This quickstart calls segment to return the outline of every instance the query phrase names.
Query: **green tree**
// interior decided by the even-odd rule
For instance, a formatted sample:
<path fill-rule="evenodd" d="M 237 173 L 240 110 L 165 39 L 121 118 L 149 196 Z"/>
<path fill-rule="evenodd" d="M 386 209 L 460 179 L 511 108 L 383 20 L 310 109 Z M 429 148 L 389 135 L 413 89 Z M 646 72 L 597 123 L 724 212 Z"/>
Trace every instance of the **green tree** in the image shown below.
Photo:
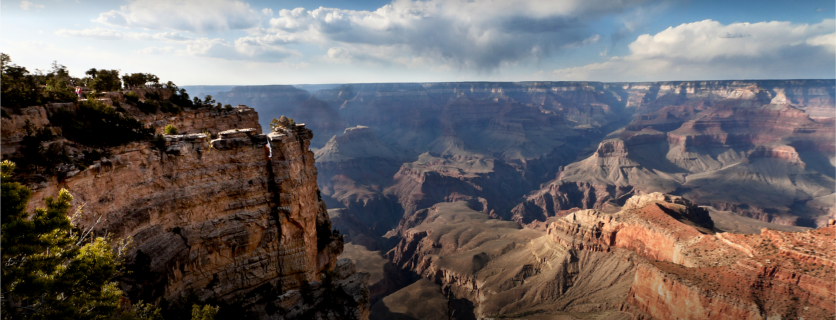
<path fill-rule="evenodd" d="M 126 74 L 121 78 L 126 87 L 129 88 L 145 87 L 147 83 L 152 83 L 155 85 L 159 84 L 159 78 L 155 75 L 148 73 L 134 73 L 130 75 Z"/>
<path fill-rule="evenodd" d="M 214 307 L 210 305 L 205 305 L 201 307 L 195 304 L 192 307 L 192 315 L 191 320 L 214 320 L 216 315 L 221 307 Z"/>
<path fill-rule="evenodd" d="M 117 274 L 119 257 L 105 238 L 97 238 L 89 241 L 75 228 L 67 214 L 72 197 L 66 189 L 61 190 L 57 198 L 46 197 L 45 208 L 38 208 L 31 215 L 25 210 L 32 191 L 18 183 L 9 181 L 15 166 L 12 162 L 4 161 L 0 163 L 2 198 L 2 220 L 0 240 L 2 247 L 2 319 L 109 319 L 115 315 L 119 307 L 123 294 L 112 280 Z"/>
<path fill-rule="evenodd" d="M 85 74 L 92 78 L 96 78 L 98 73 L 98 70 L 95 68 L 91 68 L 85 72 Z"/>
<path fill-rule="evenodd" d="M 94 90 L 99 92 L 114 91 L 121 89 L 122 83 L 119 76 L 119 70 L 108 70 L 102 69 L 96 71 L 94 76 L 88 85 Z M 95 67 L 87 72 L 90 72 L 96 70 Z"/>

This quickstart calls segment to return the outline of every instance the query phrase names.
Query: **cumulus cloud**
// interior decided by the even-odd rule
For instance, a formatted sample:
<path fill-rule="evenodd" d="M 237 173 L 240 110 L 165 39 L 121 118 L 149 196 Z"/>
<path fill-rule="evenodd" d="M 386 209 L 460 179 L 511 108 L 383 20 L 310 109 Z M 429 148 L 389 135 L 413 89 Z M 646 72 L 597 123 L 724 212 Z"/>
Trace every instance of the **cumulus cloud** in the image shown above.
<path fill-rule="evenodd" d="M 247 37 L 236 40 L 233 44 L 223 39 L 217 38 L 212 39 L 208 38 L 199 38 L 188 41 L 184 52 L 189 55 L 196 56 L 218 58 L 230 60 L 243 60 L 265 62 L 279 62 L 291 56 L 299 56 L 298 52 L 287 49 L 281 46 L 268 44 L 260 45 L 257 39 Z"/>
<path fill-rule="evenodd" d="M 157 40 L 174 42 L 190 40 L 191 38 L 187 37 L 175 32 L 146 33 L 126 32 L 98 27 L 96 28 L 92 28 L 79 30 L 61 29 L 55 32 L 58 35 L 70 37 L 88 38 L 102 40 Z"/>
<path fill-rule="evenodd" d="M 252 9 L 249 4 L 238 0 L 129 0 L 129 4 L 122 6 L 117 10 L 101 13 L 95 21 L 114 26 L 153 29 L 157 30 L 168 29 L 201 33 L 251 28 L 259 25 L 267 12 L 261 14 Z"/>
<path fill-rule="evenodd" d="M 452 68 L 486 71 L 526 61 L 538 61 L 566 48 L 579 47 L 598 42 L 602 38 L 585 24 L 604 15 L 626 11 L 644 3 L 660 0 L 568 0 L 564 1 L 542 0 L 479 0 L 457 1 L 433 0 L 396 0 L 373 11 L 360 11 L 321 7 L 311 10 L 300 8 L 275 12 L 268 8 L 257 10 L 241 0 L 129 0 L 128 4 L 117 9 L 101 13 L 95 21 L 113 26 L 203 33 L 245 29 L 250 35 L 233 40 L 209 39 L 191 39 L 185 51 L 192 54 L 234 58 L 253 57 L 276 60 L 295 55 L 287 46 L 294 44 L 315 44 L 328 51 L 320 57 L 333 62 L 405 65 L 411 67 Z M 107 29 L 86 32 L 63 30 L 62 35 L 107 39 L 127 38 L 125 33 Z"/>
<path fill-rule="evenodd" d="M 32 2 L 24 0 L 20 2 L 20 6 L 23 10 L 36 9 L 36 10 L 43 9 L 44 7 L 44 5 L 40 4 L 36 4 Z"/>
<path fill-rule="evenodd" d="M 620 12 L 645 0 L 623 1 L 585 0 L 553 1 L 549 0 L 529 1 L 516 0 L 500 1 L 483 0 L 457 1 L 430 0 L 425 1 L 397 0 L 374 11 L 360 11 L 329 8 L 281 10 L 275 18 L 269 20 L 270 28 L 264 31 L 286 40 L 317 43 L 330 48 L 326 58 L 348 61 L 381 59 L 393 63 L 422 61 L 433 64 L 480 70 L 490 70 L 508 64 L 541 59 L 560 49 L 597 42 L 600 38 L 585 25 L 585 21 L 610 13 Z M 376 54 L 376 47 L 396 56 L 384 57 Z M 358 54 L 362 51 L 371 52 L 367 54 Z"/>
<path fill-rule="evenodd" d="M 836 33 L 827 34 L 807 39 L 806 44 L 813 46 L 823 47 L 827 49 L 832 53 L 836 53 Z"/>
<path fill-rule="evenodd" d="M 629 45 L 630 54 L 622 57 L 614 57 L 604 62 L 578 67 L 555 70 L 553 75 L 562 80 L 603 80 L 607 81 L 640 80 L 676 80 L 722 78 L 730 79 L 751 78 L 776 78 L 811 77 L 832 78 L 835 65 L 833 55 L 836 50 L 836 36 L 833 32 L 836 24 L 832 18 L 817 24 L 795 24 L 788 22 L 735 23 L 726 25 L 710 20 L 688 23 L 666 29 L 654 35 L 646 34 L 640 36 Z"/>

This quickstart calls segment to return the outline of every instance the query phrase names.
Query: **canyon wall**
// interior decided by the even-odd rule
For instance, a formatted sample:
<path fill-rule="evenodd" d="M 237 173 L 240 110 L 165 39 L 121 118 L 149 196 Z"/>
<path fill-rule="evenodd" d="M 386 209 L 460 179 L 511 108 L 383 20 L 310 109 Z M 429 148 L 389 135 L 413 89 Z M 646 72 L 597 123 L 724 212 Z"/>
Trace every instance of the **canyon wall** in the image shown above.
<path fill-rule="evenodd" d="M 706 210 L 681 197 L 653 193 L 629 198 L 617 213 L 605 213 L 594 209 L 577 211 L 534 228 L 522 227 L 515 223 L 498 221 L 469 208 L 466 202 L 437 204 L 405 231 L 403 239 L 388 255 L 393 263 L 430 281 L 435 286 L 410 286 L 394 293 L 374 306 L 373 313 L 393 313 L 398 303 L 409 303 L 409 296 L 440 291 L 447 301 L 446 308 L 460 314 L 457 318 L 562 316 L 571 317 L 591 316 L 624 319 L 719 319 L 826 318 L 836 312 L 832 302 L 836 297 L 833 245 L 834 225 L 804 232 L 784 232 L 765 229 L 755 236 L 716 232 Z"/>
<path fill-rule="evenodd" d="M 177 318 L 188 313 L 193 302 L 221 305 L 220 317 L 243 316 L 262 319 L 307 319 L 317 316 L 363 319 L 368 316 L 367 274 L 357 273 L 349 260 L 337 261 L 344 245 L 342 237 L 334 233 L 316 182 L 317 176 L 313 153 L 309 148 L 313 133 L 303 125 L 295 125 L 262 135 L 257 113 L 250 108 L 239 107 L 232 110 L 186 110 L 179 114 L 144 114 L 136 118 L 159 131 L 167 124 L 176 125 L 181 135 L 162 135 L 162 141 L 137 141 L 106 149 L 102 158 L 83 168 L 77 168 L 62 176 L 45 177 L 43 182 L 34 184 L 31 207 L 42 204 L 45 197 L 53 196 L 62 188 L 67 188 L 74 197 L 72 205 L 82 209 L 73 219 L 81 230 L 91 230 L 93 235 L 132 239 L 133 244 L 126 257 L 127 272 L 118 281 L 132 301 L 141 300 L 161 306 L 166 315 Z M 26 112 L 37 122 L 43 112 Z M 36 125 L 50 126 L 47 121 Z"/>
<path fill-rule="evenodd" d="M 361 220 L 374 216 L 373 237 L 396 226 L 399 219 L 440 201 L 475 200 L 495 216 L 527 223 L 565 214 L 574 208 L 605 208 L 620 205 L 633 194 L 664 192 L 686 196 L 700 204 L 773 223 L 819 227 L 835 215 L 836 191 L 833 187 L 836 144 L 832 138 L 836 122 L 836 87 L 833 80 L 733 80 L 630 83 L 569 82 L 489 82 L 346 84 L 313 92 L 313 98 L 292 87 L 251 86 L 237 88 L 223 94 L 225 102 L 247 104 L 271 118 L 286 114 L 318 133 L 311 145 L 316 151 L 320 170 L 319 183 L 329 207 L 348 209 L 345 213 Z M 374 146 L 374 150 L 386 150 L 386 156 L 331 157 L 327 154 L 338 150 L 327 146 L 332 136 L 345 138 L 336 144 Z M 345 134 L 342 129 L 365 126 L 371 134 Z M 428 164 L 419 159 L 423 155 L 438 158 L 441 165 Z M 283 99 L 259 100 L 275 95 Z M 487 164 L 476 169 L 472 163 Z M 769 201 L 757 201 L 765 194 Z"/>

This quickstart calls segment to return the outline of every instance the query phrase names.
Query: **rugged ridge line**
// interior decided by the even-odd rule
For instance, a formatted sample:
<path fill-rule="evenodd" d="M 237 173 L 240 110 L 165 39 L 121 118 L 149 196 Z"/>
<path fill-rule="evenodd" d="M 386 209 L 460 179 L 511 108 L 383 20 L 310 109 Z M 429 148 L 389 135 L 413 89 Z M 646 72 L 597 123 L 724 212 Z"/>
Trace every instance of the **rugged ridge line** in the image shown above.
<path fill-rule="evenodd" d="M 153 115 L 141 118 L 146 124 L 159 128 L 167 124 L 179 125 L 181 135 L 164 135 L 164 145 L 147 142 L 135 142 L 107 149 L 109 155 L 83 170 L 74 170 L 61 179 L 52 177 L 34 186 L 32 205 L 66 187 L 75 197 L 73 206 L 82 206 L 84 213 L 77 223 L 84 228 L 92 228 L 94 234 L 133 238 L 134 246 L 128 254 L 128 273 L 119 281 L 130 297 L 156 303 L 169 315 L 177 317 L 194 303 L 210 303 L 222 305 L 220 316 L 242 316 L 261 319 L 306 319 L 317 316 L 362 319 L 368 318 L 367 274 L 357 273 L 349 260 L 336 261 L 343 248 L 342 238 L 333 232 L 324 202 L 320 199 L 313 153 L 309 148 L 313 133 L 302 124 L 262 135 L 256 112 L 243 106 L 231 111 L 187 110 L 178 117 Z M 217 139 L 210 139 L 203 131 L 217 132 Z"/>

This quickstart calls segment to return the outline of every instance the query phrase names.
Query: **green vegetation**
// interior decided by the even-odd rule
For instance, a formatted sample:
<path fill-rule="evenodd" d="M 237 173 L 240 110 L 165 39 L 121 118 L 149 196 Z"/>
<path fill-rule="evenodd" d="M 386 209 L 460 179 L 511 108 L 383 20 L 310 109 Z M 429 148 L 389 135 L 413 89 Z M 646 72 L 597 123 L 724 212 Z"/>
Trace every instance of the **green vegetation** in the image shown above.
<path fill-rule="evenodd" d="M 195 108 L 187 93 L 170 81 L 160 88 L 159 78 L 151 74 L 126 74 L 120 81 L 119 70 L 89 69 L 84 78 L 71 78 L 66 67 L 55 62 L 49 74 L 39 70 L 30 73 L 26 68 L 12 64 L 9 56 L 2 53 L 1 100 L 3 118 L 21 114 L 23 108 L 54 102 L 75 102 L 64 107 L 48 106 L 48 122 L 40 128 L 28 120 L 24 126 L 25 134 L 20 143 L 20 151 L 10 156 L 22 166 L 15 171 L 15 164 L 9 161 L 2 162 L 2 202 L 0 238 L 2 261 L 2 293 L 0 297 L 0 319 L 83 319 L 162 320 L 161 309 L 141 301 L 131 304 L 114 280 L 128 272 L 123 266 L 123 253 L 127 251 L 131 239 L 97 238 L 89 235 L 93 229 L 81 229 L 76 221 L 86 221 L 80 209 L 73 211 L 70 205 L 73 197 L 63 188 L 56 197 L 46 198 L 43 208 L 27 212 L 27 207 L 33 191 L 12 180 L 12 173 L 16 172 L 15 181 L 40 182 L 51 176 L 59 175 L 59 181 L 74 170 L 81 170 L 108 155 L 108 148 L 134 141 L 150 140 L 163 148 L 166 141 L 129 114 L 137 109 L 147 113 L 159 112 L 178 113 L 184 108 Z M 85 93 L 91 98 L 104 96 L 106 92 L 121 91 L 122 81 L 129 87 L 139 89 L 124 91 L 124 100 L 113 99 L 113 107 L 96 100 L 79 101 L 75 88 L 82 87 L 93 90 Z M 210 305 L 195 305 L 193 319 L 213 319 L 220 308 Z M 196 107 L 223 107 L 209 96 Z M 167 125 L 166 134 L 177 134 L 177 128 Z"/>
<path fill-rule="evenodd" d="M 210 320 L 214 319 L 220 308 L 218 307 L 214 307 L 210 305 L 205 305 L 201 307 L 195 304 L 192 307 L 191 320 Z"/>
<path fill-rule="evenodd" d="M 145 88 L 147 83 L 153 83 L 155 87 L 159 84 L 159 78 L 155 75 L 148 73 L 134 73 L 130 75 L 126 74 L 122 76 L 122 81 L 125 85 L 126 88 Z"/>
<path fill-rule="evenodd" d="M 0 54 L 2 58 L 2 99 L 0 103 L 3 107 L 11 109 L 2 111 L 2 116 L 9 117 L 8 111 L 19 115 L 22 108 L 53 102 L 77 102 L 79 98 L 75 91 L 76 86 L 84 89 L 84 96 L 91 99 L 103 96 L 105 92 L 118 91 L 122 89 L 123 81 L 126 88 L 133 89 L 160 88 L 159 77 L 149 73 L 141 73 L 125 74 L 120 79 L 119 70 L 112 70 L 91 68 L 85 72 L 86 77 L 82 78 L 71 77 L 67 68 L 54 61 L 49 74 L 37 69 L 33 74 L 24 67 L 13 64 L 10 57 L 6 54 Z M 172 91 L 172 96 L 165 101 L 159 91 L 149 90 L 144 93 L 146 99 L 140 100 L 140 96 L 134 91 L 125 92 L 125 99 L 146 114 L 160 111 L 168 113 L 180 113 L 183 108 L 196 108 L 215 107 L 221 109 L 221 105 L 208 96 L 203 100 L 191 100 L 185 89 L 181 89 L 170 81 L 161 87 Z M 114 101 L 114 107 L 121 112 L 128 112 L 118 101 Z M 194 101 L 200 102 L 195 105 Z"/>
<path fill-rule="evenodd" d="M 187 94 L 185 89 L 178 88 L 173 82 L 170 81 L 165 84 L 164 88 L 171 90 L 172 94 L 169 101 L 175 105 L 182 107 L 194 107 L 192 100 L 189 100 L 189 95 Z"/>
<path fill-rule="evenodd" d="M 30 73 L 26 68 L 13 64 L 9 55 L 0 52 L 0 85 L 2 92 L 0 96 L 0 105 L 11 109 L 19 115 L 21 108 L 52 102 L 74 102 L 78 99 L 71 84 L 81 80 L 70 77 L 66 67 L 53 61 L 52 70 L 48 73 L 38 70 L 34 73 Z"/>
<path fill-rule="evenodd" d="M 174 135 L 178 134 L 178 131 L 176 127 L 170 124 L 167 124 L 164 129 L 164 133 L 168 135 Z"/>
<path fill-rule="evenodd" d="M 193 98 L 192 103 L 195 108 L 217 108 L 219 111 L 222 107 L 221 103 L 214 100 L 211 95 L 206 95 L 203 101 L 196 97 Z"/>
<path fill-rule="evenodd" d="M 282 115 L 279 119 L 273 118 L 270 123 L 271 131 L 275 131 L 279 128 L 287 129 L 292 128 L 296 125 L 293 119 Z"/>
<path fill-rule="evenodd" d="M 53 122 L 62 128 L 63 135 L 72 141 L 91 146 L 115 146 L 138 140 L 150 140 L 153 136 L 153 130 L 145 127 L 137 120 L 116 112 L 114 108 L 97 101 L 85 101 L 80 103 L 76 112 L 62 110 L 53 118 Z"/>
<path fill-rule="evenodd" d="M 25 211 L 32 191 L 16 182 L 8 182 L 15 164 L 4 160 L 0 166 L 2 173 L 2 234 L 0 240 L 3 246 L 2 255 L 2 265 L 3 319 L 109 319 L 117 312 L 122 294 L 113 280 L 117 273 L 122 245 L 115 251 L 105 238 L 87 239 L 88 233 L 77 229 L 67 214 L 72 197 L 66 189 L 61 190 L 57 198 L 48 197 L 44 208 L 38 208 L 31 214 Z M 78 211 L 73 217 L 82 214 Z"/>
<path fill-rule="evenodd" d="M 119 76 L 119 70 L 104 70 L 106 69 L 98 70 L 93 68 L 84 73 L 91 77 L 83 79 L 87 87 L 92 89 L 97 92 L 116 91 L 120 90 L 122 86 Z"/>

